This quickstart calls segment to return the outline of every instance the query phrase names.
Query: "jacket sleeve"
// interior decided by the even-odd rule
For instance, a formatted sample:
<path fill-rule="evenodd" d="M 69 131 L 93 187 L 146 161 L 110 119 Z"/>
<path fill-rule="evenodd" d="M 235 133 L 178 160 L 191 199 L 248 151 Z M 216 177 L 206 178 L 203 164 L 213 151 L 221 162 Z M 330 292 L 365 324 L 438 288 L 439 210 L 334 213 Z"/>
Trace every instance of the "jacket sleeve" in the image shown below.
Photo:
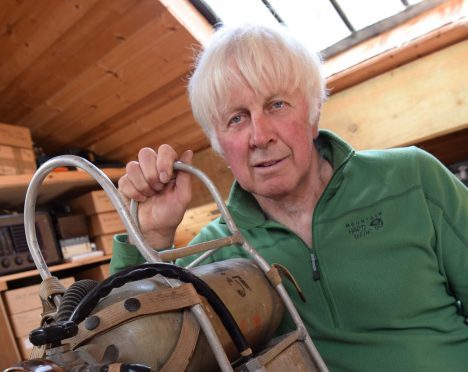
<path fill-rule="evenodd" d="M 452 292 L 456 298 L 464 304 L 465 317 L 468 315 L 468 188 L 460 181 L 444 166 L 440 162 L 430 155 L 421 151 L 419 157 L 423 187 L 432 218 L 436 235 L 435 249 L 441 264 L 441 268 L 448 282 L 448 290 Z"/>
<path fill-rule="evenodd" d="M 114 274 L 128 267 L 144 263 L 145 260 L 138 250 L 134 245 L 128 243 L 128 238 L 127 234 L 119 234 L 114 236 L 113 245 L 113 249 L 112 256 L 110 264 L 110 275 Z"/>

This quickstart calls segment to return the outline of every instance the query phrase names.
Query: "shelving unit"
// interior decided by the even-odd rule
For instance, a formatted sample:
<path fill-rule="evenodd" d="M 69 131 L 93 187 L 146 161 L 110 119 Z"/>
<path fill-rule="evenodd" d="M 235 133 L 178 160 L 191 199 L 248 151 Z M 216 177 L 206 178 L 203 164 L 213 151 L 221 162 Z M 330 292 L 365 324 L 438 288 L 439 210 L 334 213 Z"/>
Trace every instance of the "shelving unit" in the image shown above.
<path fill-rule="evenodd" d="M 40 187 L 37 204 L 41 206 L 55 201 L 74 197 L 100 187 L 98 183 L 88 174 L 79 170 L 74 171 L 67 171 L 53 172 L 48 175 Z M 7 366 L 12 365 L 22 358 L 9 320 L 3 297 L 1 293 L 19 284 L 31 281 L 40 281 L 38 270 L 29 270 L 22 272 L 0 276 L 0 333 L 5 347 L 0 348 L 0 365 L 2 369 Z M 33 174 L 25 175 L 0 176 L 0 205 L 2 209 L 9 209 L 19 211 L 23 209 L 25 195 Z M 78 272 L 110 262 L 111 255 L 79 261 L 49 266 L 51 273 L 59 274 L 65 272 L 76 271 Z M 102 169 L 112 182 L 116 182 L 124 173 L 124 169 L 120 168 Z"/>
<path fill-rule="evenodd" d="M 104 255 L 104 256 L 88 259 L 86 259 L 74 262 L 55 265 L 49 267 L 50 272 L 54 273 L 75 268 L 83 268 L 93 264 L 106 263 L 110 261 L 111 255 Z M 23 279 L 35 277 L 39 277 L 39 272 L 35 268 L 34 270 L 30 270 L 3 276 L 0 276 L 0 293 L 8 289 L 9 289 L 9 283 Z"/>

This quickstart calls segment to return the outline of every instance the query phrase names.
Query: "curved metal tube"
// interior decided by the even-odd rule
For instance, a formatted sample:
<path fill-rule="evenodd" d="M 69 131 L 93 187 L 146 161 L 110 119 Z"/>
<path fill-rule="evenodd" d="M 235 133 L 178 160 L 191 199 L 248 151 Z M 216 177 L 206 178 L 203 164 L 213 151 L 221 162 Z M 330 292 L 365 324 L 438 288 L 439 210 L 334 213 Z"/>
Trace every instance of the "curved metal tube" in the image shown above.
<path fill-rule="evenodd" d="M 65 166 L 73 166 L 82 169 L 94 178 L 106 192 L 117 211 L 125 226 L 130 237 L 139 251 L 148 262 L 161 262 L 158 253 L 149 246 L 140 232 L 138 225 L 137 220 L 132 217 L 125 204 L 111 180 L 103 172 L 88 161 L 82 158 L 71 155 L 63 155 L 51 159 L 42 165 L 35 173 L 28 187 L 25 200 L 24 213 L 24 218 L 25 232 L 28 246 L 36 266 L 42 279 L 45 280 L 52 276 L 43 257 L 37 239 L 35 224 L 35 209 L 39 188 L 46 177 L 54 168 Z M 231 372 L 232 368 L 219 339 L 209 319 L 202 306 L 198 304 L 191 307 L 191 311 L 199 322 L 215 355 L 220 369 L 225 372 Z M 180 285 L 178 281 L 170 279 L 170 285 L 175 286 Z"/>
<path fill-rule="evenodd" d="M 133 240 L 144 258 L 152 262 L 160 262 L 158 254 L 147 244 L 123 201 L 112 182 L 103 172 L 88 161 L 82 158 L 71 155 L 64 155 L 53 158 L 42 165 L 35 173 L 28 187 L 25 200 L 24 213 L 24 220 L 26 237 L 29 248 L 37 268 L 43 280 L 51 276 L 44 259 L 41 253 L 37 239 L 35 227 L 35 208 L 39 187 L 48 174 L 57 167 L 66 166 L 73 166 L 84 170 L 94 178 L 106 192 L 117 211 L 125 226 L 129 235 Z"/>

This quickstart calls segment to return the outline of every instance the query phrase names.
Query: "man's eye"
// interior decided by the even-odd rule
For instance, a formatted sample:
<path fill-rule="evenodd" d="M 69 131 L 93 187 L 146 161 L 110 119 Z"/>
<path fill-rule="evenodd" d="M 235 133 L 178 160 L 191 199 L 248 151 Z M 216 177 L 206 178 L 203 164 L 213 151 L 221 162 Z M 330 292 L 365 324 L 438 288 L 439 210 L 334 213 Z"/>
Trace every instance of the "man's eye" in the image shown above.
<path fill-rule="evenodd" d="M 242 116 L 240 115 L 236 115 L 231 118 L 230 119 L 228 123 L 229 124 L 239 124 L 241 122 L 242 118 Z"/>
<path fill-rule="evenodd" d="M 280 109 L 284 107 L 285 103 L 284 101 L 277 101 L 272 104 L 272 108 L 276 109 Z"/>

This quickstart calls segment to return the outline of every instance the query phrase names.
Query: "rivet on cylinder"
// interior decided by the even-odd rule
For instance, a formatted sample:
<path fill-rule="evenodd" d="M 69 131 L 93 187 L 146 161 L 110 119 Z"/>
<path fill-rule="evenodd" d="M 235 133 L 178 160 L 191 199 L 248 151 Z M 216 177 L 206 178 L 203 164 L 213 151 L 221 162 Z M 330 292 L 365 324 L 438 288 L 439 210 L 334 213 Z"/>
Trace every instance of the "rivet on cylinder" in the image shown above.
<path fill-rule="evenodd" d="M 89 316 L 85 321 L 85 328 L 88 330 L 93 330 L 97 328 L 99 326 L 100 322 L 100 318 L 97 316 Z"/>
<path fill-rule="evenodd" d="M 138 310 L 141 306 L 141 304 L 139 300 L 135 298 L 130 298 L 124 301 L 124 307 L 127 311 L 131 312 L 134 312 Z"/>

